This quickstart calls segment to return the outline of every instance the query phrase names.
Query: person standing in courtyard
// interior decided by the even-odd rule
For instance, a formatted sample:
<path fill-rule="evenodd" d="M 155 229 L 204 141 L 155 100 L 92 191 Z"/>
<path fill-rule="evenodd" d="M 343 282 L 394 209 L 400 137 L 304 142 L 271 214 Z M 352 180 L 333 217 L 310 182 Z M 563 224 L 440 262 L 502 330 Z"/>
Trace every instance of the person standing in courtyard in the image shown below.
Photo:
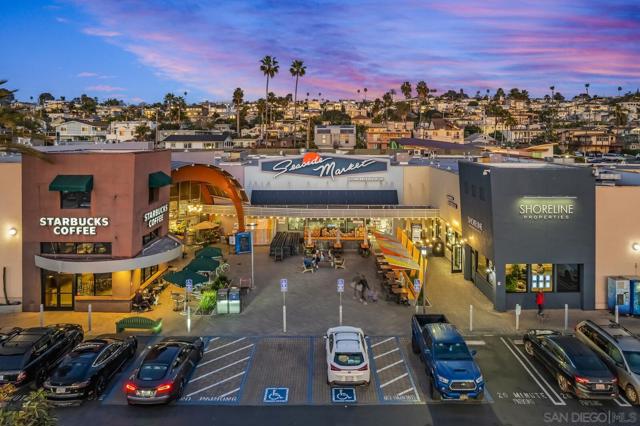
<path fill-rule="evenodd" d="M 544 292 L 541 290 L 539 290 L 536 295 L 536 304 L 538 308 L 538 313 L 536 314 L 540 317 L 544 316 L 543 315 L 544 305 Z"/>

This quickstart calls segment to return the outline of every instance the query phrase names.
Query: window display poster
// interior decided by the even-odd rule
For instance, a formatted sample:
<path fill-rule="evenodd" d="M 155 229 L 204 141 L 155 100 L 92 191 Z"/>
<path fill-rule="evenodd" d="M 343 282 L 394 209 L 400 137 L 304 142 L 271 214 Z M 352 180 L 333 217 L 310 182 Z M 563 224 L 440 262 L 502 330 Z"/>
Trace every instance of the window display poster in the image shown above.
<path fill-rule="evenodd" d="M 241 232 L 237 233 L 236 232 L 235 249 L 237 254 L 250 253 L 252 247 L 251 236 L 251 232 Z"/>
<path fill-rule="evenodd" d="M 412 224 L 411 227 L 411 238 L 414 243 L 419 241 L 421 240 L 421 236 L 422 226 L 421 224 Z"/>

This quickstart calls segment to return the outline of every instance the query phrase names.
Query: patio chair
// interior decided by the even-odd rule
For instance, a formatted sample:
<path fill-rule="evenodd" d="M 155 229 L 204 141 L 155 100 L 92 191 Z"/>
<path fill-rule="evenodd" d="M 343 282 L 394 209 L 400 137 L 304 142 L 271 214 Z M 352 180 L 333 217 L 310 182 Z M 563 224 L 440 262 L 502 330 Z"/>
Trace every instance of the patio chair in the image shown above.
<path fill-rule="evenodd" d="M 333 262 L 334 264 L 334 268 L 337 269 L 346 269 L 345 266 L 345 259 L 343 258 L 335 258 Z"/>
<path fill-rule="evenodd" d="M 303 260 L 303 268 L 302 273 L 304 273 L 309 272 L 314 273 L 315 270 L 313 262 L 309 259 L 305 258 Z"/>

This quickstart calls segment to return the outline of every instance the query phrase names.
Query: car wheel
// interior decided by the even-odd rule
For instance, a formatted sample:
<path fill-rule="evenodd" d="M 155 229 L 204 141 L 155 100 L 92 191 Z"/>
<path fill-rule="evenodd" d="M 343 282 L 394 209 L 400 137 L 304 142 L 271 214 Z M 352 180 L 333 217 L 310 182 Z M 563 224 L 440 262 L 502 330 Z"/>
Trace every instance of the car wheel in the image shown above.
<path fill-rule="evenodd" d="M 99 375 L 93 387 L 93 392 L 92 399 L 97 399 L 104 391 L 106 387 L 106 381 L 104 377 Z"/>
<path fill-rule="evenodd" d="M 35 379 L 35 384 L 36 388 L 40 388 L 46 380 L 47 378 L 47 370 L 44 368 L 42 368 L 36 372 Z"/>
<path fill-rule="evenodd" d="M 484 400 L 484 391 L 480 393 L 476 396 L 476 400 L 478 401 L 480 401 Z"/>
<path fill-rule="evenodd" d="M 625 389 L 625 395 L 627 400 L 633 405 L 639 405 L 640 403 L 638 392 L 632 385 L 628 385 Z"/>
<path fill-rule="evenodd" d="M 430 379 L 430 396 L 432 400 L 436 401 L 440 401 L 441 399 L 441 395 L 439 391 L 438 391 L 436 387 L 436 382 L 435 380 L 432 376 Z"/>
<path fill-rule="evenodd" d="M 177 394 L 175 399 L 178 400 L 183 397 L 185 384 L 184 381 L 184 379 L 180 381 L 180 383 Z"/>
<path fill-rule="evenodd" d="M 199 350 L 198 357 L 198 362 L 202 360 L 204 356 L 204 348 L 202 348 Z"/>
<path fill-rule="evenodd" d="M 529 356 L 533 357 L 534 355 L 534 350 L 532 342 L 528 341 L 526 341 L 524 345 L 525 351 Z"/>
<path fill-rule="evenodd" d="M 569 393 L 571 388 L 568 380 L 562 374 L 558 373 L 557 378 L 557 382 L 560 389 L 563 393 Z"/>
<path fill-rule="evenodd" d="M 420 350 L 419 351 L 419 347 L 415 339 L 415 337 L 412 337 L 412 350 L 414 354 L 419 354 Z"/>

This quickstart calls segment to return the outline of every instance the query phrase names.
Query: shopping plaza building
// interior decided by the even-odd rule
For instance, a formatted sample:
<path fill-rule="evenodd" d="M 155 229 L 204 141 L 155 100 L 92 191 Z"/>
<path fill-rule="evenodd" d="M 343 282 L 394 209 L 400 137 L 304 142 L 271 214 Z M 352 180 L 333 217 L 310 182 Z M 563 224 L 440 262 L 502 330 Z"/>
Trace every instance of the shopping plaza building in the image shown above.
<path fill-rule="evenodd" d="M 114 145 L 100 150 L 75 148 L 47 154 L 49 161 L 28 157 L 0 162 L 0 177 L 15 185 L 4 185 L 2 192 L 5 206 L 0 222 L 3 229 L 0 251 L 6 269 L 8 298 L 21 301 L 23 311 L 62 309 L 84 311 L 90 303 L 94 311 L 128 311 L 134 292 L 152 283 L 187 246 L 198 242 L 211 227 L 226 237 L 245 230 L 248 223 L 255 224 L 255 244 L 269 244 L 276 232 L 296 232 L 322 242 L 340 238 L 347 250 L 354 250 L 372 230 L 393 234 L 399 228 L 404 229 L 425 256 L 443 256 L 449 262 L 451 274 L 460 274 L 489 299 L 498 312 L 515 308 L 516 304 L 533 309 L 537 290 L 546 292 L 546 306 L 585 309 L 606 309 L 606 288 L 608 276 L 636 275 L 640 245 L 640 226 L 632 213 L 640 209 L 640 180 L 635 170 L 599 171 L 589 166 L 497 157 L 412 158 L 402 153 L 392 156 L 360 156 L 309 152 L 298 155 L 239 155 L 232 157 L 210 152 L 180 152 L 114 149 Z"/>

